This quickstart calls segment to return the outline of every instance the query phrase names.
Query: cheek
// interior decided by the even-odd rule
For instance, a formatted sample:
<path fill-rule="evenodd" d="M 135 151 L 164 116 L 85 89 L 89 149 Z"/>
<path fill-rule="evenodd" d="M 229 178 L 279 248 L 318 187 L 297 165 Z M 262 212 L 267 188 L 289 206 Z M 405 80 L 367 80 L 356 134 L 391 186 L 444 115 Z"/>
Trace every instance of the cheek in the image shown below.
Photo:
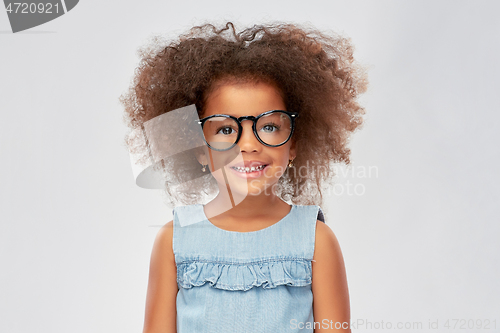
<path fill-rule="evenodd" d="M 291 159 L 291 154 L 292 152 L 290 148 L 290 143 L 287 143 L 283 149 L 280 154 L 281 158 L 281 159 L 284 163 L 288 164 L 289 159 Z"/>
<path fill-rule="evenodd" d="M 209 151 L 209 155 L 208 153 L 209 159 L 209 165 L 210 169 L 212 172 L 218 170 L 222 167 L 228 164 L 226 155 L 220 152 L 215 151 L 208 149 Z"/>
<path fill-rule="evenodd" d="M 289 149 L 288 145 L 285 146 L 273 148 L 274 149 L 273 153 L 275 157 L 274 158 L 273 168 L 266 169 L 266 177 L 273 178 L 280 178 L 286 170 L 289 160 Z"/>
<path fill-rule="evenodd" d="M 238 162 L 243 161 L 243 157 L 237 152 L 240 151 L 236 149 L 228 151 L 224 152 L 221 152 L 210 150 L 209 155 L 208 153 L 209 159 L 209 167 L 212 172 L 216 171 L 220 171 L 222 168 L 227 167 L 231 164 Z"/>
<path fill-rule="evenodd" d="M 272 169 L 271 169 L 267 172 L 266 173 L 266 177 L 273 179 L 279 179 L 284 173 L 286 169 L 286 165 L 282 163 L 281 165 L 276 166 Z"/>

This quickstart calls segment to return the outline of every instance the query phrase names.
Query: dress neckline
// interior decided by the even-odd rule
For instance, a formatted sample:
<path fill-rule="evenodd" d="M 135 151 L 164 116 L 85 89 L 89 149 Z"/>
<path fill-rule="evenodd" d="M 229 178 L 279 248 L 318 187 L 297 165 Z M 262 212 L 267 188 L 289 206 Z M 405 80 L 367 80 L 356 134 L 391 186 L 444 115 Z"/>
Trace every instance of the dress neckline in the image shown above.
<path fill-rule="evenodd" d="M 270 229 L 280 224 L 285 220 L 291 216 L 293 211 L 297 208 L 295 204 L 289 205 L 292 207 L 291 208 L 287 215 L 285 215 L 282 219 L 275 223 L 265 228 L 253 231 L 246 232 L 232 231 L 224 229 L 221 228 L 216 226 L 209 220 L 204 211 L 204 205 L 200 204 L 198 204 L 201 214 L 205 221 L 206 221 L 214 228 L 219 230 L 223 232 L 237 234 L 253 234 L 265 231 Z"/>

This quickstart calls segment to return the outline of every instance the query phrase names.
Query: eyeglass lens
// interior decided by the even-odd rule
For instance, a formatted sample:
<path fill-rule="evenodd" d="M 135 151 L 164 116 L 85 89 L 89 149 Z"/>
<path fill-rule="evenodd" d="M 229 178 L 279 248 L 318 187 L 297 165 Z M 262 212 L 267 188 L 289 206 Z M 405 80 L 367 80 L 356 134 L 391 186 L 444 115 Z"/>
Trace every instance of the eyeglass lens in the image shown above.
<path fill-rule="evenodd" d="M 237 123 L 233 118 L 217 116 L 210 118 L 204 123 L 203 130 L 205 138 L 210 147 L 222 150 L 231 148 L 237 142 L 239 128 Z M 292 128 L 291 119 L 286 113 L 280 112 L 274 112 L 263 116 L 258 119 L 256 125 L 256 131 L 259 138 L 265 143 L 269 145 L 280 145 L 287 141 L 290 135 Z"/>

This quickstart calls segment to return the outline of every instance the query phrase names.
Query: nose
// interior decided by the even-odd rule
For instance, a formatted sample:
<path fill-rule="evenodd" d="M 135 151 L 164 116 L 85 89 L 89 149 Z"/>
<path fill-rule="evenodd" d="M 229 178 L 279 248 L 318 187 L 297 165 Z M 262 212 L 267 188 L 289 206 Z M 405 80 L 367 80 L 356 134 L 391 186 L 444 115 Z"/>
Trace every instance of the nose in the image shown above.
<path fill-rule="evenodd" d="M 245 152 L 261 150 L 260 149 L 262 145 L 258 140 L 255 135 L 252 128 L 253 122 L 249 120 L 250 121 L 247 121 L 243 120 L 241 124 L 243 129 L 239 140 L 238 145 L 239 146 L 241 151 L 247 151 Z"/>

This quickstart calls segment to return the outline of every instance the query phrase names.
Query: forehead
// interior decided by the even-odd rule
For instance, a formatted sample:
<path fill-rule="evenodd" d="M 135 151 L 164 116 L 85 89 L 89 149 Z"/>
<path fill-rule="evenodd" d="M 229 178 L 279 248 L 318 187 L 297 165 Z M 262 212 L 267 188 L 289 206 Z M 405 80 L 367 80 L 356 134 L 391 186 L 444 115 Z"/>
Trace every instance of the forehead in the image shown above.
<path fill-rule="evenodd" d="M 248 115 L 256 116 L 266 111 L 273 110 L 286 110 L 285 104 L 278 88 L 270 84 L 261 82 L 255 83 L 230 83 L 221 85 L 214 90 L 208 97 L 205 104 L 204 116 L 216 114 L 228 114 L 237 117 Z"/>

